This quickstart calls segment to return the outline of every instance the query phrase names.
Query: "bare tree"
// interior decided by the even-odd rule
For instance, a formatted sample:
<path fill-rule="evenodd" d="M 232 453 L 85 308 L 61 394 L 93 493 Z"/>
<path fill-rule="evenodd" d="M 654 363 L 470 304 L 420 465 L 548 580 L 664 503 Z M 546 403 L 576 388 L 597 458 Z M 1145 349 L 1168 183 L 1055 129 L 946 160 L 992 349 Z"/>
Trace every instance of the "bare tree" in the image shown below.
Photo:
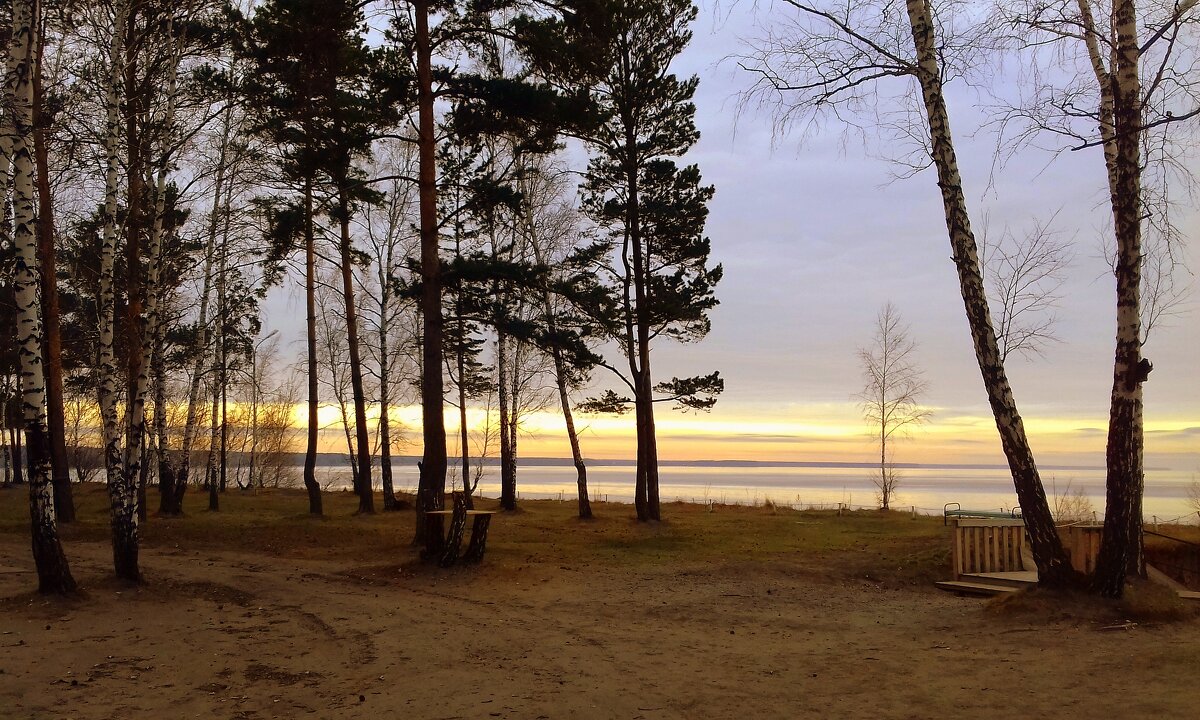
<path fill-rule="evenodd" d="M 1045 223 L 1038 222 L 1019 237 L 1006 228 L 995 245 L 990 243 L 986 231 L 981 238 L 981 255 L 985 280 L 991 301 L 998 308 L 996 330 L 1002 362 L 1014 353 L 1026 356 L 1041 355 L 1048 344 L 1059 341 L 1053 330 L 1058 318 L 1054 312 L 1061 297 L 1059 293 L 1072 259 L 1068 243 L 1050 227 L 1052 221 Z"/>
<path fill-rule="evenodd" d="M 66 442 L 69 462 L 77 481 L 81 483 L 92 481 L 104 467 L 101 447 L 103 443 L 96 431 L 100 424 L 100 416 L 94 398 L 89 398 L 85 394 L 68 389 L 66 396 L 65 415 Z"/>
<path fill-rule="evenodd" d="M 876 434 L 879 447 L 879 470 L 873 478 L 882 510 L 888 510 L 899 483 L 899 477 L 895 469 L 889 442 L 902 436 L 914 425 L 925 422 L 932 412 L 919 404 L 919 400 L 928 387 L 914 357 L 916 344 L 909 336 L 910 329 L 902 324 L 900 313 L 889 301 L 877 315 L 874 336 L 870 345 L 857 351 L 862 366 L 865 385 L 859 396 L 864 417 Z"/>
<path fill-rule="evenodd" d="M 1196 82 L 1195 63 L 1200 48 L 1199 17 L 1196 0 L 1152 0 L 1144 4 L 1140 15 L 1135 0 L 1052 0 L 1048 2 L 1005 3 L 996 10 L 1002 26 L 1011 29 L 1010 36 L 1038 68 L 1032 94 L 1039 101 L 1035 108 L 1023 107 L 1005 114 L 1004 126 L 1015 126 L 1015 141 L 1047 136 L 1065 139 L 1054 150 L 1102 149 L 1114 238 L 1112 263 L 1116 284 L 1116 341 L 1106 457 L 1107 479 L 1105 530 L 1092 586 L 1104 596 L 1121 596 L 1127 572 L 1143 573 L 1142 539 L 1143 451 L 1143 386 L 1153 365 L 1142 355 L 1147 319 L 1153 324 L 1156 312 L 1144 304 L 1146 258 L 1170 250 L 1180 236 L 1171 219 L 1174 209 L 1173 184 L 1189 189 L 1194 181 L 1184 157 L 1200 117 L 1200 83 Z"/>
<path fill-rule="evenodd" d="M 919 92 L 924 112 L 924 127 L 907 135 L 929 139 L 928 156 L 913 169 L 931 165 L 936 169 L 951 249 L 979 368 L 1024 516 L 1041 584 L 1063 585 L 1075 582 L 1075 576 L 1057 533 L 1049 504 L 1002 359 L 983 280 L 981 265 L 958 164 L 943 84 L 972 70 L 976 63 L 979 43 L 971 36 L 968 18 L 953 18 L 954 1 L 936 7 L 928 0 L 906 0 L 903 13 L 889 0 L 854 3 L 782 0 L 795 11 L 794 17 L 779 20 L 739 63 L 758 78 L 745 99 L 774 108 L 785 130 L 793 120 L 831 116 L 839 118 L 874 108 L 880 98 L 877 88 L 881 81 L 898 78 L 906 82 L 909 98 Z"/>
<path fill-rule="evenodd" d="M 402 313 L 416 313 L 412 303 L 400 297 L 393 286 L 405 260 L 414 250 L 418 239 L 410 229 L 415 211 L 416 200 L 414 185 L 397 176 L 387 184 L 385 197 L 379 204 L 366 204 L 363 209 L 363 224 L 374 269 L 374 286 L 364 284 L 362 296 L 374 299 L 373 303 L 364 302 L 363 319 L 370 327 L 376 343 L 365 342 L 365 351 L 374 356 L 380 409 L 377 438 L 380 460 L 380 472 L 385 512 L 400 509 L 393 484 L 392 449 L 399 435 L 392 426 L 391 409 L 403 384 L 394 382 L 393 376 L 416 377 L 419 373 L 401 351 L 399 336 L 403 328 Z M 381 176 L 385 167 L 399 175 L 413 175 L 416 158 L 410 147 L 397 143 L 381 143 L 375 168 L 367 172 Z"/>
<path fill-rule="evenodd" d="M 522 225 L 535 261 L 540 266 L 554 266 L 557 281 L 570 282 L 565 273 L 563 261 L 580 237 L 580 214 L 568 200 L 565 174 L 548 162 L 540 162 L 527 169 L 520 165 L 518 179 L 522 200 Z M 551 293 L 549 287 L 543 287 L 537 300 L 548 342 L 543 349 L 553 361 L 554 378 L 577 477 L 577 501 L 579 518 L 587 519 L 593 518 L 588 489 L 586 468 L 575 423 L 570 393 L 587 379 L 595 359 L 568 352 L 560 340 L 566 335 L 583 345 L 583 334 L 576 328 L 567 327 L 559 316 L 566 304 Z"/>
<path fill-rule="evenodd" d="M 337 423 L 344 432 L 354 491 L 361 494 L 360 481 L 363 476 L 358 441 L 358 418 L 352 407 L 353 399 L 352 380 L 348 362 L 348 345 L 345 338 L 343 308 L 337 305 L 333 283 L 340 278 L 340 267 L 337 278 L 332 274 L 318 282 L 316 289 L 317 321 L 317 339 L 325 366 L 324 371 L 319 376 L 320 380 L 333 394 L 340 414 Z M 370 446 L 365 450 L 369 461 Z"/>

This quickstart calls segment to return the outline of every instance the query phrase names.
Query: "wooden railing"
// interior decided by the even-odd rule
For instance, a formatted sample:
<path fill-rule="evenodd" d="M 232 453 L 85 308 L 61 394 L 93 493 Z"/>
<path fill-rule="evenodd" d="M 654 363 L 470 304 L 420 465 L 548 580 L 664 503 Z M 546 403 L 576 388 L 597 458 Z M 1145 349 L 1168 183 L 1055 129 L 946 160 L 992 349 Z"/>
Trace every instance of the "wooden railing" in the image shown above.
<path fill-rule="evenodd" d="M 1099 524 L 1088 523 L 1059 526 L 1058 531 L 1061 541 L 1074 569 L 1081 574 L 1088 575 L 1094 573 L 1101 543 L 1103 526 Z"/>
<path fill-rule="evenodd" d="M 1022 557 L 1025 545 L 1025 528 L 1023 520 L 996 518 L 958 518 L 953 520 L 954 526 L 952 538 L 952 564 L 955 581 L 965 574 L 1011 572 L 1026 571 Z"/>

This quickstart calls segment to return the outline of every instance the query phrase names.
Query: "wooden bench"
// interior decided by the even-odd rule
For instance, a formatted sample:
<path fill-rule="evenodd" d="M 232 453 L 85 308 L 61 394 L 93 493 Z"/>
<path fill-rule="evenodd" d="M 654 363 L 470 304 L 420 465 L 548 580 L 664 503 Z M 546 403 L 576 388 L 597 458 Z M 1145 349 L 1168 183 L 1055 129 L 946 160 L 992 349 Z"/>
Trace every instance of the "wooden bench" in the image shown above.
<path fill-rule="evenodd" d="M 491 518 L 497 511 L 468 510 L 460 493 L 455 493 L 453 510 L 437 510 L 425 512 L 426 521 L 427 543 L 421 558 L 427 562 L 437 562 L 440 567 L 449 567 L 457 563 L 470 564 L 481 562 L 485 551 L 487 537 Z M 461 549 L 468 517 L 472 518 L 472 525 L 470 537 L 465 554 Z M 448 530 L 444 527 L 446 517 L 450 517 L 450 526 Z"/>
<path fill-rule="evenodd" d="M 1022 517 L 1020 507 L 1015 507 L 1007 511 L 1002 508 L 998 511 L 962 509 L 958 502 L 945 503 L 943 513 L 944 525 L 948 525 L 951 518 L 977 518 L 1000 519 L 1018 519 Z"/>

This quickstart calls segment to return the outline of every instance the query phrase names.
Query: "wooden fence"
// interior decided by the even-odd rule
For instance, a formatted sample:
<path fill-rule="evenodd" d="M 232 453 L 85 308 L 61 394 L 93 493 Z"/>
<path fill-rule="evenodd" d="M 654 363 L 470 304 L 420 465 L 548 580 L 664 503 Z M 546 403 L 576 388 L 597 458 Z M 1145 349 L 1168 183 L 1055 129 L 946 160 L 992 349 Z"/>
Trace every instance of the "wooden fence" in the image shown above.
<path fill-rule="evenodd" d="M 956 518 L 954 522 L 952 541 L 952 564 L 955 581 L 965 574 L 1027 571 L 1022 558 L 1026 538 L 1024 522 L 1020 519 L 980 518 Z"/>
<path fill-rule="evenodd" d="M 1057 528 L 1062 544 L 1070 559 L 1072 566 L 1077 572 L 1087 575 L 1094 573 L 1101 543 L 1103 525 L 1089 524 L 1064 525 Z"/>

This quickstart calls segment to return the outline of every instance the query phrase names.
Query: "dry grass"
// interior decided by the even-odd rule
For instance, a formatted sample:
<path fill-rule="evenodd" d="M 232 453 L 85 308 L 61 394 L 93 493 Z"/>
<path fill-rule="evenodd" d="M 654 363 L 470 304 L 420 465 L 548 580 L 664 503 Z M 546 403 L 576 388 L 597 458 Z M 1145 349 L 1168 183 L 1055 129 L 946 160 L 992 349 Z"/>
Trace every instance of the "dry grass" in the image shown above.
<path fill-rule="evenodd" d="M 526 500 L 517 512 L 498 515 L 493 522 L 487 550 L 497 573 L 507 568 L 538 568 L 543 575 L 562 569 L 721 566 L 733 571 L 799 574 L 820 582 L 869 584 L 878 587 L 907 587 L 933 592 L 932 583 L 949 574 L 949 532 L 937 518 L 868 510 L 854 512 L 798 511 L 772 503 L 760 506 L 706 505 L 677 502 L 663 504 L 663 523 L 637 523 L 630 505 L 593 502 L 596 519 L 579 521 L 573 502 Z M 277 489 L 252 494 L 233 490 L 221 496 L 221 512 L 207 512 L 205 496 L 196 492 L 188 497 L 189 514 L 178 518 L 151 517 L 142 529 L 143 547 L 244 551 L 265 557 L 345 561 L 346 573 L 357 577 L 386 576 L 400 567 L 421 571 L 413 545 L 414 513 L 410 511 L 356 517 L 357 498 L 349 491 L 325 494 L 326 517 L 309 516 L 304 491 Z M 1034 615 L 1047 619 L 1136 620 L 1169 620 L 1189 614 L 1172 593 L 1160 593 L 1155 586 L 1132 586 L 1125 599 L 1115 604 L 1084 595 L 1036 590 L 993 602 L 999 614 Z M 107 542 L 109 535 L 107 495 L 102 485 L 75 486 L 79 521 L 61 529 L 69 557 L 72 542 Z M 23 535 L 28 533 L 24 488 L 0 488 L 0 534 Z M 496 509 L 494 500 L 481 500 L 479 507 Z"/>
<path fill-rule="evenodd" d="M 497 560 L 549 566 L 598 564 L 629 567 L 694 563 L 777 564 L 811 575 L 837 580 L 857 579 L 879 584 L 926 585 L 944 576 L 948 568 L 948 534 L 939 519 L 873 511 L 838 514 L 832 511 L 796 511 L 774 504 L 758 507 L 701 505 L 678 502 L 663 504 L 664 522 L 652 524 L 637 523 L 631 505 L 593 502 L 595 520 L 579 521 L 572 501 L 524 500 L 518 512 L 500 514 L 493 523 L 487 552 Z M 415 560 L 413 511 L 354 516 L 358 500 L 348 491 L 325 494 L 325 518 L 308 516 L 304 491 L 279 489 L 254 494 L 231 490 L 221 496 L 221 512 L 208 512 L 204 495 L 192 492 L 184 503 L 189 513 L 179 518 L 150 517 L 141 530 L 144 548 L 239 550 L 284 558 L 346 560 L 355 564 L 406 565 Z M 71 543 L 83 541 L 106 542 L 109 536 L 107 496 L 102 485 L 76 485 L 77 522 L 60 529 L 69 556 Z M 28 534 L 23 488 L 0 489 L 0 534 Z M 493 509 L 496 501 L 482 500 L 479 506 Z"/>

